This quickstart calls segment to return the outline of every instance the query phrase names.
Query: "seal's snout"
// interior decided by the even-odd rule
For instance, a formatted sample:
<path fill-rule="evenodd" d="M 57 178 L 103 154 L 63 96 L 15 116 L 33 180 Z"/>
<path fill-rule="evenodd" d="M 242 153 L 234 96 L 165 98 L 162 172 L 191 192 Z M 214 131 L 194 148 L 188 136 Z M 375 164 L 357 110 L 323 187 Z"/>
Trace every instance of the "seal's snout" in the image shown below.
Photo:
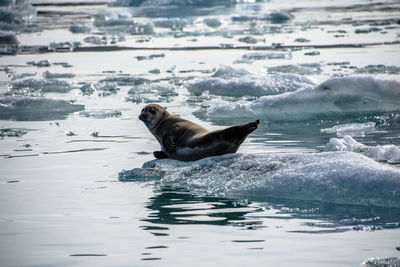
<path fill-rule="evenodd" d="M 140 114 L 139 117 L 140 120 L 144 122 L 145 121 L 146 121 L 147 116 L 144 114 Z"/>

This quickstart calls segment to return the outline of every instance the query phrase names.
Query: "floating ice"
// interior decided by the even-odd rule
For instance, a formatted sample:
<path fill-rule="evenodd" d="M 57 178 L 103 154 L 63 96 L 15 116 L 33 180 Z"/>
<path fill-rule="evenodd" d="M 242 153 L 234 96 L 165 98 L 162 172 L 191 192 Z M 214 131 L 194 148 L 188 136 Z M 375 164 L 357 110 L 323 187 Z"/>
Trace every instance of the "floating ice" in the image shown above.
<path fill-rule="evenodd" d="M 71 25 L 69 28 L 70 32 L 75 33 L 89 33 L 91 32 L 91 28 L 85 25 Z"/>
<path fill-rule="evenodd" d="M 262 42 L 266 40 L 264 39 L 259 39 L 252 36 L 246 36 L 248 37 L 243 37 L 238 39 L 238 41 L 250 44 L 256 44 L 258 42 Z"/>
<path fill-rule="evenodd" d="M 305 63 L 301 64 L 296 64 L 282 65 L 274 67 L 268 67 L 266 68 L 268 73 L 295 73 L 301 75 L 310 75 L 319 74 L 322 72 L 321 65 L 318 63 Z"/>
<path fill-rule="evenodd" d="M 218 118 L 261 118 L 270 120 L 281 121 L 309 120 L 318 118 L 352 116 L 363 114 L 381 114 L 385 112 L 400 111 L 400 82 L 392 80 L 387 80 L 377 79 L 370 77 L 338 77 L 329 79 L 315 87 L 305 87 L 295 91 L 272 96 L 264 96 L 252 101 L 246 101 L 230 102 L 219 100 L 212 101 L 207 109 L 197 114 Z"/>
<path fill-rule="evenodd" d="M 245 16 L 247 15 L 234 16 L 232 17 L 232 21 L 246 22 L 247 21 L 265 20 L 274 22 L 275 23 L 281 23 L 294 18 L 294 16 L 289 13 L 285 11 L 273 11 L 273 12 L 259 16 Z"/>
<path fill-rule="evenodd" d="M 171 85 L 167 84 L 142 84 L 131 88 L 128 92 L 131 96 L 125 100 L 130 101 L 137 103 L 141 103 L 162 102 L 162 101 L 169 102 L 173 99 L 172 98 L 178 95 L 175 91 L 175 87 Z"/>
<path fill-rule="evenodd" d="M 181 30 L 188 25 L 188 21 L 186 19 L 174 18 L 176 19 L 159 20 L 153 21 L 154 26 L 157 27 L 164 28 L 168 28 L 172 30 Z"/>
<path fill-rule="evenodd" d="M 246 60 L 252 60 L 250 61 L 256 60 L 275 59 L 291 59 L 291 53 L 289 52 L 276 52 L 266 53 L 255 52 L 251 53 L 248 53 L 243 55 L 242 58 Z"/>
<path fill-rule="evenodd" d="M 97 111 L 94 110 L 90 111 L 82 111 L 78 114 L 83 117 L 100 119 L 107 118 L 119 117 L 122 115 L 121 111 L 115 110 L 108 110 L 110 111 L 104 110 L 99 110 Z"/>
<path fill-rule="evenodd" d="M 270 197 L 305 200 L 314 200 L 342 204 L 370 205 L 400 208 L 400 169 L 379 163 L 360 154 L 349 152 L 324 152 L 320 153 L 261 154 L 230 154 L 216 157 L 212 157 L 193 162 L 181 162 L 167 159 L 163 160 L 156 160 L 145 163 L 142 168 L 124 171 L 119 174 L 119 180 L 124 181 L 159 178 L 161 184 L 178 188 L 185 188 L 200 194 L 219 195 L 230 197 L 238 197 L 253 200 L 260 200 Z"/>
<path fill-rule="evenodd" d="M 28 132 L 26 129 L 16 128 L 0 128 L 0 137 L 4 138 L 5 137 L 20 137 Z"/>
<path fill-rule="evenodd" d="M 72 85 L 69 82 L 51 79 L 45 80 L 39 80 L 30 78 L 20 81 L 14 82 L 11 86 L 12 90 L 21 90 L 28 91 L 28 92 L 40 90 L 42 92 L 49 92 L 66 93 L 73 89 Z"/>
<path fill-rule="evenodd" d="M 2 31 L 0 29 L 0 54 L 16 54 L 18 50 L 18 47 L 19 43 L 16 36 L 14 32 L 10 32 Z"/>
<path fill-rule="evenodd" d="M 346 124 L 336 125 L 330 128 L 322 129 L 321 128 L 321 132 L 330 133 L 336 133 L 338 137 L 342 137 L 346 135 L 355 136 L 364 136 L 364 132 L 371 131 L 375 130 L 376 123 L 372 122 L 367 122 L 365 123 L 354 123 Z"/>
<path fill-rule="evenodd" d="M 380 146 L 382 145 L 372 146 L 367 146 L 360 143 L 355 140 L 350 136 L 345 136 L 341 139 L 335 138 L 331 138 L 325 147 L 325 151 L 348 151 L 359 152 L 367 156 L 376 160 L 391 163 L 400 163 L 400 148 L 394 145 L 388 145 Z"/>
<path fill-rule="evenodd" d="M 1 1 L 0 6 L 0 28 L 4 30 L 19 31 L 29 30 L 32 25 L 29 25 L 31 19 L 35 17 L 37 13 L 36 9 L 29 4 L 24 0 L 20 0 L 18 1 Z"/>
<path fill-rule="evenodd" d="M 104 96 L 106 95 L 104 93 L 112 94 L 117 93 L 120 89 L 117 82 L 103 81 L 100 82 L 94 83 L 86 83 L 80 87 L 80 89 L 84 95 L 85 94 L 89 95 L 97 91 L 102 91 L 103 94 L 100 94 Z"/>
<path fill-rule="evenodd" d="M 94 22 L 94 26 L 100 29 L 109 33 L 114 33 L 119 34 L 123 33 L 136 34 L 154 34 L 153 23 L 148 23 L 144 24 L 135 22 L 132 17 L 130 13 L 121 13 L 117 14 L 110 12 L 109 13 L 97 14 L 93 16 Z"/>
<path fill-rule="evenodd" d="M 54 73 L 47 71 L 43 73 L 43 77 L 46 79 L 50 79 L 67 78 L 74 78 L 75 76 L 75 74 L 71 73 Z"/>
<path fill-rule="evenodd" d="M 32 65 L 38 67 L 50 67 L 51 65 L 50 61 L 48 60 L 40 60 L 36 61 L 28 61 L 27 63 L 28 65 Z"/>
<path fill-rule="evenodd" d="M 312 81 L 306 77 L 293 74 L 271 74 L 265 76 L 245 75 L 228 79 L 224 79 L 216 77 L 203 78 L 199 78 L 187 84 L 187 87 L 190 93 L 197 96 L 207 91 L 212 94 L 219 95 L 239 97 L 240 96 L 256 96 L 275 95 L 296 90 L 303 87 L 314 85 L 313 81 Z M 223 76 L 222 73 L 217 74 Z"/>
<path fill-rule="evenodd" d="M 115 82 L 117 85 L 122 86 L 127 86 L 138 85 L 146 83 L 150 83 L 150 80 L 147 79 L 136 75 L 126 76 L 127 75 L 123 75 L 119 76 L 111 76 L 104 78 L 106 79 L 101 80 L 101 82 Z"/>
<path fill-rule="evenodd" d="M 207 7 L 211 6 L 224 5 L 224 6 L 229 5 L 236 4 L 237 0 L 211 0 L 213 1 L 207 0 L 117 0 L 112 4 L 115 6 L 168 6 L 172 5 L 179 6 L 192 6 Z"/>
<path fill-rule="evenodd" d="M 391 74 L 399 74 L 400 72 L 400 67 L 394 66 L 388 66 L 380 64 L 378 65 L 368 65 L 362 68 L 356 68 L 355 71 L 357 73 L 379 74 L 386 74 L 384 73 Z"/>
<path fill-rule="evenodd" d="M 400 258 L 396 257 L 385 257 L 383 258 L 372 258 L 368 259 L 363 262 L 362 263 L 363 266 L 368 267 L 396 267 L 400 266 Z"/>
<path fill-rule="evenodd" d="M 212 77 L 227 78 L 238 77 L 250 74 L 250 72 L 245 69 L 241 69 L 233 68 L 229 66 L 227 66 L 223 65 L 219 67 L 212 76 Z"/>
<path fill-rule="evenodd" d="M 62 119 L 66 118 L 69 114 L 74 112 L 84 110 L 84 105 L 73 104 L 68 101 L 37 97 L 22 97 L 18 98 L 14 97 L 4 97 L 0 99 L 0 119 L 5 120 L 21 120 L 25 121 L 46 120 L 53 120 Z"/>
<path fill-rule="evenodd" d="M 144 60 L 151 60 L 155 58 L 160 58 L 165 57 L 165 54 L 163 53 L 159 54 L 153 54 L 146 56 L 138 56 L 134 57 L 139 61 Z"/>
<path fill-rule="evenodd" d="M 92 44 L 94 44 L 98 45 L 103 44 L 103 45 L 107 44 L 107 37 L 103 36 L 104 37 L 90 36 L 84 38 L 84 42 Z"/>
<path fill-rule="evenodd" d="M 221 26 L 222 24 L 220 20 L 216 18 L 207 18 L 202 21 L 209 27 L 216 28 L 217 28 Z"/>

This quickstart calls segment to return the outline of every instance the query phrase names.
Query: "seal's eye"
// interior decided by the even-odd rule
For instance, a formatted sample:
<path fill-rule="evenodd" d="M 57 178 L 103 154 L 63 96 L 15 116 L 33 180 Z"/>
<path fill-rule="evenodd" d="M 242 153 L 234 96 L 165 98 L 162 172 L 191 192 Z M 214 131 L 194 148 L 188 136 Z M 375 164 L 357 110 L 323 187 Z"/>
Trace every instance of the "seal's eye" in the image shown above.
<path fill-rule="evenodd" d="M 149 111 L 149 113 L 153 115 L 157 113 L 156 112 L 154 108 L 150 108 Z"/>

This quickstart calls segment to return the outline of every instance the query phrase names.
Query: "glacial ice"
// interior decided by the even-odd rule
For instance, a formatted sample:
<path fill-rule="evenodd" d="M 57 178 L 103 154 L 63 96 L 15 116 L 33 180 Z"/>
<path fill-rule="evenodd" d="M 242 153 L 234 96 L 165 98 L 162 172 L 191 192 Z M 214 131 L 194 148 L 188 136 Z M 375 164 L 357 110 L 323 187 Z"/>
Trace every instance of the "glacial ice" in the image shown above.
<path fill-rule="evenodd" d="M 49 92 L 66 93 L 73 89 L 72 85 L 69 82 L 65 81 L 58 80 L 52 79 L 38 80 L 38 79 L 29 78 L 24 80 L 18 81 L 12 83 L 11 88 L 13 90 L 22 90 L 30 92 L 39 90 L 44 93 Z"/>
<path fill-rule="evenodd" d="M 54 73 L 47 71 L 43 73 L 43 77 L 46 79 L 51 79 L 68 78 L 74 78 L 75 76 L 75 74 L 71 73 Z"/>
<path fill-rule="evenodd" d="M 364 136 L 365 131 L 366 132 L 375 130 L 376 123 L 374 122 L 367 122 L 363 123 L 353 123 L 336 125 L 330 128 L 321 129 L 321 132 L 330 133 L 336 133 L 338 137 L 342 137 L 346 135 L 355 136 Z"/>
<path fill-rule="evenodd" d="M 362 153 L 362 154 L 375 160 L 385 162 L 397 164 L 400 163 L 400 147 L 393 145 L 386 145 L 368 146 L 356 141 L 351 136 L 347 135 L 342 138 L 331 138 L 325 147 L 324 151 L 349 151 Z"/>
<path fill-rule="evenodd" d="M 54 99 L 39 97 L 0 97 L 0 120 L 5 120 L 35 121 L 63 119 L 67 117 L 71 113 L 83 110 L 85 106 L 77 104 L 73 104 L 67 101 L 63 100 Z"/>
<path fill-rule="evenodd" d="M 0 29 L 0 54 L 16 54 L 18 50 L 18 47 L 19 43 L 17 38 L 14 32 L 1 31 Z"/>
<path fill-rule="evenodd" d="M 252 61 L 256 60 L 275 59 L 291 59 L 291 53 L 289 52 L 273 52 L 265 53 L 257 52 L 253 52 L 251 53 L 247 53 L 242 56 L 243 59 Z"/>
<path fill-rule="evenodd" d="M 393 80 L 387 80 L 377 79 L 370 77 L 359 77 L 339 77 L 331 78 L 314 87 L 305 87 L 292 92 L 269 96 L 264 96 L 252 101 L 244 101 L 230 102 L 222 100 L 217 100 L 211 101 L 206 109 L 198 111 L 197 114 L 213 118 L 258 118 L 279 121 L 287 121 L 306 120 L 330 117 L 336 117 L 351 116 L 363 114 L 380 114 L 386 112 L 400 111 L 400 82 Z"/>
<path fill-rule="evenodd" d="M 213 1 L 207 0 L 117 0 L 111 5 L 118 6 L 157 6 L 155 7 L 162 6 L 190 6 L 207 7 L 221 5 L 225 5 L 223 6 L 236 4 L 238 0 L 211 0 Z"/>
<path fill-rule="evenodd" d="M 280 73 L 278 74 L 273 74 L 262 76 L 253 75 L 249 74 L 238 77 L 234 77 L 229 79 L 225 79 L 217 77 L 199 78 L 187 84 L 187 88 L 191 94 L 198 96 L 207 91 L 211 94 L 218 95 L 239 97 L 240 96 L 257 96 L 276 95 L 297 90 L 297 89 L 314 85 L 314 82 L 307 77 L 294 74 L 284 74 Z M 228 76 L 223 71 L 217 72 L 213 75 L 224 77 Z"/>
<path fill-rule="evenodd" d="M 143 84 L 135 86 L 128 91 L 129 97 L 126 98 L 126 101 L 129 101 L 137 103 L 163 102 L 161 101 L 170 102 L 173 98 L 179 94 L 175 90 L 175 86 L 168 84 Z"/>
<path fill-rule="evenodd" d="M 282 23 L 294 18 L 295 17 L 291 14 L 285 11 L 281 11 L 277 10 L 278 11 L 273 11 L 270 13 L 265 14 L 257 16 L 255 15 L 251 16 L 245 15 L 232 16 L 232 21 L 242 22 L 253 21 L 261 20 L 262 21 L 270 21 L 274 23 Z"/>
<path fill-rule="evenodd" d="M 117 110 L 93 110 L 89 111 L 83 111 L 79 112 L 79 115 L 83 117 L 90 118 L 101 119 L 108 118 L 119 117 L 122 115 L 121 111 Z"/>
<path fill-rule="evenodd" d="M 136 75 L 128 75 L 130 76 L 125 75 L 121 75 L 119 76 L 109 76 L 99 82 L 113 82 L 120 86 L 127 86 L 138 85 L 151 82 L 147 79 Z"/>
<path fill-rule="evenodd" d="M 319 74 L 322 72 L 321 65 L 318 63 L 305 63 L 301 64 L 295 64 L 283 65 L 272 67 L 268 67 L 266 68 L 268 73 L 295 73 L 301 75 L 310 75 Z"/>
<path fill-rule="evenodd" d="M 346 151 L 341 152 L 266 154 L 229 154 L 221 156 L 207 158 L 193 162 L 181 162 L 169 159 L 155 160 L 145 163 L 142 168 L 124 171 L 119 174 L 120 181 L 144 180 L 159 178 L 161 185 L 187 189 L 199 194 L 246 198 L 250 200 L 260 200 L 270 197 L 304 200 L 312 200 L 342 204 L 369 205 L 400 208 L 400 169 L 377 162 L 360 154 Z"/>

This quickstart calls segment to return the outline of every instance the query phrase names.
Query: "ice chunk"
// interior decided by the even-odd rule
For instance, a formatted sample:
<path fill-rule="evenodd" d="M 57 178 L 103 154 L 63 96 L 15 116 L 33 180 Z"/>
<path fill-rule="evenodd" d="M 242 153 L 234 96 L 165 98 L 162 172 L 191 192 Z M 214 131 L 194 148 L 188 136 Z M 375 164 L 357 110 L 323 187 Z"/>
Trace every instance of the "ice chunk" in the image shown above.
<path fill-rule="evenodd" d="M 400 258 L 396 257 L 385 257 L 383 258 L 372 258 L 368 259 L 363 262 L 362 263 L 363 266 L 368 267 L 395 267 L 400 266 Z"/>
<path fill-rule="evenodd" d="M 243 15 L 237 16 L 233 16 L 232 19 L 234 21 L 244 22 L 249 21 L 263 20 L 271 21 L 275 23 L 282 23 L 294 18 L 294 16 L 289 13 L 285 11 L 273 11 L 273 12 L 265 14 L 258 16 L 249 16 Z"/>
<path fill-rule="evenodd" d="M 179 95 L 175 91 L 175 87 L 171 85 L 167 84 L 145 84 L 139 85 L 132 88 L 128 92 L 131 96 L 125 100 L 130 101 L 137 103 L 142 103 L 161 102 L 165 101 L 166 102 L 170 102 L 174 96 Z"/>
<path fill-rule="evenodd" d="M 94 22 L 94 26 L 100 29 L 109 33 L 122 34 L 120 33 L 139 34 L 154 34 L 153 23 L 148 23 L 144 24 L 135 22 L 132 17 L 130 13 L 122 13 L 116 14 L 112 12 L 107 12 L 109 13 L 97 14 L 93 16 Z"/>
<path fill-rule="evenodd" d="M 356 68 L 355 71 L 357 73 L 380 74 L 399 74 L 400 72 L 400 67 L 394 66 L 388 66 L 380 64 L 378 65 L 368 65 L 362 68 Z"/>
<path fill-rule="evenodd" d="M 325 151 L 347 151 L 360 152 L 365 151 L 369 148 L 368 147 L 356 141 L 350 136 L 345 136 L 341 139 L 335 138 L 331 138 L 325 147 Z"/>
<path fill-rule="evenodd" d="M 116 117 L 120 117 L 122 115 L 121 111 L 115 110 L 109 110 L 111 111 L 103 110 L 93 110 L 91 111 L 81 111 L 79 114 L 80 116 L 90 118 L 88 117 L 99 119 Z"/>
<path fill-rule="evenodd" d="M 321 128 L 321 132 L 330 133 L 336 133 L 338 137 L 342 137 L 346 135 L 357 136 L 364 136 L 364 132 L 371 131 L 375 130 L 376 123 L 372 122 L 367 122 L 365 123 L 354 123 L 346 124 L 336 125 L 330 128 L 322 129 Z"/>
<path fill-rule="evenodd" d="M 104 37 L 90 36 L 84 38 L 84 42 L 92 44 L 94 44 L 98 45 L 103 44 L 103 45 L 107 44 L 107 37 L 103 36 Z"/>
<path fill-rule="evenodd" d="M 171 5 L 180 6 L 192 6 L 207 7 L 212 6 L 223 5 L 225 5 L 223 6 L 236 4 L 237 0 L 211 0 L 213 1 L 207 0 L 117 0 L 112 4 L 115 6 L 167 6 Z"/>
<path fill-rule="evenodd" d="M 219 67 L 212 76 L 212 77 L 227 78 L 238 77 L 250 74 L 250 72 L 244 69 L 239 69 L 228 66 L 223 65 Z"/>
<path fill-rule="evenodd" d="M 127 76 L 125 75 L 121 75 L 119 76 L 111 76 L 104 78 L 106 79 L 101 80 L 101 82 L 113 82 L 120 86 L 127 86 L 138 85 L 146 83 L 150 83 L 150 80 L 147 79 L 136 75 Z"/>
<path fill-rule="evenodd" d="M 272 197 L 305 200 L 312 200 L 343 204 L 371 205 L 400 208 L 400 169 L 379 163 L 360 154 L 349 152 L 324 152 L 322 153 L 250 154 L 231 154 L 215 157 L 211 157 L 193 162 L 181 162 L 168 159 L 151 161 L 144 164 L 142 168 L 122 172 L 119 177 L 121 181 L 146 179 L 161 176 L 160 181 L 162 185 L 179 188 L 185 188 L 199 194 L 215 195 L 260 200 Z"/>
<path fill-rule="evenodd" d="M 252 60 L 250 61 L 256 60 L 275 59 L 291 59 L 291 53 L 289 52 L 274 52 L 268 53 L 255 52 L 251 53 L 248 53 L 243 55 L 242 58 L 246 60 Z"/>
<path fill-rule="evenodd" d="M 55 120 L 62 119 L 66 118 L 69 114 L 74 112 L 84 110 L 84 105 L 73 104 L 69 102 L 64 100 L 60 100 L 38 97 L 18 97 L 20 98 L 12 97 L 4 97 L 0 99 L 0 119 L 5 120 L 19 120 L 24 121 L 39 120 Z"/>
<path fill-rule="evenodd" d="M 10 31 L 20 31 L 29 30 L 30 26 L 29 24 L 31 20 L 37 15 L 36 9 L 26 1 L 22 0 L 20 1 L 2 1 L 0 8 L 0 21 L 1 29 Z"/>
<path fill-rule="evenodd" d="M 10 32 L 2 31 L 0 29 L 0 54 L 16 54 L 18 50 L 18 47 L 19 43 L 16 36 L 14 32 Z"/>
<path fill-rule="evenodd" d="M 71 25 L 69 28 L 70 32 L 75 33 L 89 33 L 91 32 L 91 28 L 85 25 Z"/>
<path fill-rule="evenodd" d="M 202 21 L 209 27 L 216 28 L 217 28 L 221 26 L 222 24 L 220 20 L 216 18 L 207 18 Z"/>
<path fill-rule="evenodd" d="M 0 136 L 1 138 L 8 137 L 20 137 L 28 132 L 26 129 L 16 128 L 0 128 Z"/>
<path fill-rule="evenodd" d="M 11 86 L 12 90 L 22 90 L 30 92 L 39 90 L 42 92 L 49 92 L 66 93 L 73 89 L 72 85 L 68 82 L 59 80 L 49 79 L 43 80 L 39 80 L 30 78 L 20 81 L 14 82 Z"/>
<path fill-rule="evenodd" d="M 50 67 L 51 65 L 50 61 L 46 59 L 46 60 L 30 61 L 27 62 L 28 65 L 32 65 L 38 67 Z"/>
<path fill-rule="evenodd" d="M 341 139 L 335 138 L 331 138 L 325 147 L 325 151 L 348 151 L 359 152 L 365 155 L 378 161 L 382 161 L 390 163 L 400 163 L 400 148 L 394 145 L 388 145 L 380 146 L 382 145 L 372 146 L 367 146 L 360 143 L 355 140 L 350 136 L 345 136 Z"/>
<path fill-rule="evenodd" d="M 43 73 L 43 77 L 46 79 L 50 79 L 67 78 L 74 78 L 75 76 L 75 74 L 71 73 L 54 73 L 47 71 Z"/>
<path fill-rule="evenodd" d="M 104 96 L 105 94 L 103 93 L 113 94 L 117 93 L 120 89 L 118 86 L 118 83 L 116 82 L 104 81 L 104 80 L 96 83 L 86 83 L 80 87 L 80 89 L 82 92 L 83 93 L 89 95 L 95 92 L 96 91 L 102 91 L 103 94 L 100 94 Z"/>
<path fill-rule="evenodd" d="M 197 96 L 207 91 L 212 94 L 218 95 L 239 97 L 240 96 L 256 96 L 275 95 L 297 90 L 306 86 L 314 85 L 313 81 L 306 77 L 293 74 L 273 74 L 264 76 L 250 75 L 245 75 L 228 79 L 217 78 L 213 77 L 207 78 L 199 78 L 187 84 L 187 87 L 190 93 Z"/>
<path fill-rule="evenodd" d="M 400 82 L 393 80 L 387 80 L 377 79 L 370 77 L 336 77 L 327 80 L 315 87 L 305 87 L 295 91 L 271 96 L 264 96 L 252 101 L 245 101 L 231 102 L 216 100 L 209 103 L 211 105 L 202 114 L 208 117 L 223 118 L 262 118 L 270 120 L 282 121 L 306 120 L 330 117 L 357 116 L 361 114 L 381 114 L 387 112 L 400 111 Z"/>
<path fill-rule="evenodd" d="M 175 19 L 159 20 L 154 21 L 153 23 L 155 27 L 166 28 L 168 28 L 172 30 L 181 30 L 188 25 L 188 21 L 186 19 L 182 19 L 176 18 Z"/>
<path fill-rule="evenodd" d="M 282 65 L 274 67 L 268 67 L 266 68 L 268 73 L 295 73 L 301 75 L 310 75 L 319 74 L 322 72 L 321 65 L 318 63 L 305 63 L 301 64 L 296 64 Z"/>

